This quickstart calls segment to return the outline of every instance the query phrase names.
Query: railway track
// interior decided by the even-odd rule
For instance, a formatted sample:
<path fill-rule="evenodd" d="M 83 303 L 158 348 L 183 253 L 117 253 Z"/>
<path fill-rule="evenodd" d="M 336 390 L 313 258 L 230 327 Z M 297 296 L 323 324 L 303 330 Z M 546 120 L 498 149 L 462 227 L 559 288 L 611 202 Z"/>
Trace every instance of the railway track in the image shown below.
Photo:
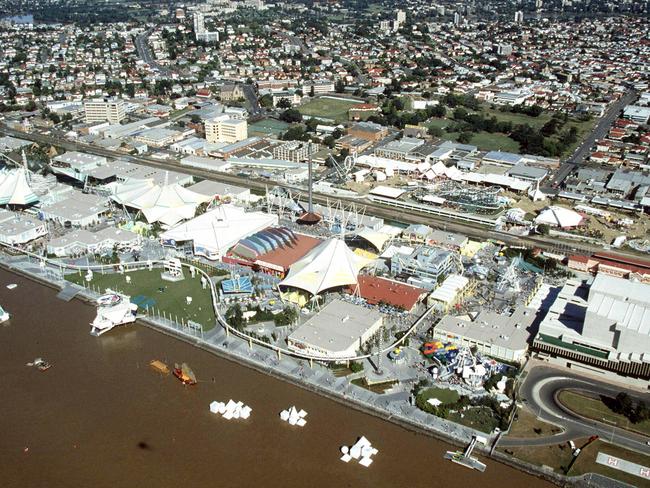
<path fill-rule="evenodd" d="M 588 254 L 604 250 L 601 246 L 583 242 L 568 241 L 546 236 L 517 236 L 495 230 L 489 226 L 476 221 L 459 220 L 448 215 L 444 216 L 415 211 L 409 205 L 397 206 L 393 202 L 392 206 L 365 198 L 354 198 L 317 193 L 313 194 L 314 203 L 323 204 L 340 202 L 365 206 L 367 214 L 406 224 L 419 223 L 430 225 L 447 231 L 460 233 L 472 238 L 484 240 L 489 239 L 501 241 L 509 245 L 541 248 L 548 251 L 582 254 Z M 178 163 L 137 156 L 128 155 L 103 148 L 42 134 L 26 133 L 0 126 L 0 133 L 42 144 L 51 145 L 69 150 L 80 151 L 110 158 L 118 158 L 163 170 L 178 171 L 204 179 L 222 182 L 244 187 L 259 191 L 265 191 L 268 186 L 279 186 L 295 192 L 306 193 L 305 188 L 225 173 L 219 173 L 197 168 L 182 166 Z M 639 258 L 640 255 L 612 249 L 610 253 L 622 258 Z"/>

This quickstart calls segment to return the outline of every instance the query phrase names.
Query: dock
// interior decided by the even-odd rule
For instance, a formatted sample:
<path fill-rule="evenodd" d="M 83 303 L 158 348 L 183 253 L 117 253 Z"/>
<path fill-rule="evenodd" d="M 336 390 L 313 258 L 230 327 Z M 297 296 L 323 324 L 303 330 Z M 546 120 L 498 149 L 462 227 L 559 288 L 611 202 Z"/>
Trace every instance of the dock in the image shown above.
<path fill-rule="evenodd" d="M 477 470 L 481 472 L 485 472 L 486 465 L 478 460 L 476 457 L 472 457 L 471 455 L 477 442 L 484 442 L 484 438 L 481 438 L 474 436 L 465 451 L 448 451 L 445 453 L 444 458 L 468 468 Z"/>

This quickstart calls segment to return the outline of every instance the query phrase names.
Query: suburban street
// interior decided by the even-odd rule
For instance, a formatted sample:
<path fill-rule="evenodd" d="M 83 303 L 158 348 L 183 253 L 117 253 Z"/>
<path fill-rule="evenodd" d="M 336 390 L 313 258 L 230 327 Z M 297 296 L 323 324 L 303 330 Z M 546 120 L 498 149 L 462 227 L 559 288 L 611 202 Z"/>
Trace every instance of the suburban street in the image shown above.
<path fill-rule="evenodd" d="M 576 374 L 567 369 L 561 369 L 545 366 L 533 366 L 520 389 L 521 399 L 536 416 L 545 421 L 562 427 L 565 432 L 553 436 L 529 438 L 502 438 L 498 445 L 505 447 L 550 445 L 569 441 L 569 440 L 597 435 L 604 440 L 626 448 L 650 454 L 650 447 L 646 443 L 648 437 L 624 430 L 605 423 L 584 419 L 570 412 L 558 403 L 556 396 L 562 390 L 579 390 L 605 396 L 614 397 L 623 390 L 619 386 Z M 630 391 L 629 394 L 636 399 L 650 401 L 650 395 Z"/>
<path fill-rule="evenodd" d="M 158 70 L 161 75 L 166 76 L 171 76 L 172 70 L 157 63 L 152 53 L 148 43 L 148 37 L 151 31 L 149 30 L 135 37 L 135 42 L 138 55 L 147 65 Z"/>
<path fill-rule="evenodd" d="M 632 90 L 612 104 L 606 113 L 598 122 L 589 135 L 588 134 L 569 159 L 565 161 L 547 184 L 548 188 L 541 189 L 549 193 L 554 193 L 553 188 L 562 183 L 567 176 L 572 172 L 576 165 L 581 164 L 586 158 L 595 144 L 595 141 L 605 137 L 613 123 L 619 116 L 624 107 L 634 101 L 639 94 Z"/>

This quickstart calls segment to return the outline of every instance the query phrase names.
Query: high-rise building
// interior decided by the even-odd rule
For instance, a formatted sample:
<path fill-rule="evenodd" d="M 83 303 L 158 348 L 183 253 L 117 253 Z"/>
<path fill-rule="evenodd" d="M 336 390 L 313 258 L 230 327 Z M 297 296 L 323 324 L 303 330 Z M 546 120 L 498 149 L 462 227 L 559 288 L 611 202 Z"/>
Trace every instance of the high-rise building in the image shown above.
<path fill-rule="evenodd" d="M 197 41 L 211 42 L 215 42 L 219 41 L 219 32 L 212 32 L 208 31 L 205 27 L 205 21 L 204 14 L 200 12 L 195 12 L 193 18 L 195 37 Z"/>
<path fill-rule="evenodd" d="M 205 122 L 205 132 L 207 141 L 211 143 L 222 142 L 232 143 L 244 140 L 248 137 L 247 124 L 246 120 L 231 119 L 228 115 L 223 115 L 211 120 Z"/>
<path fill-rule="evenodd" d="M 514 21 L 515 23 L 519 24 L 523 23 L 524 17 L 523 11 L 520 10 L 515 12 Z"/>
<path fill-rule="evenodd" d="M 497 54 L 503 56 L 509 56 L 512 54 L 513 50 L 512 45 L 510 44 L 501 43 L 497 45 Z"/>
<path fill-rule="evenodd" d="M 84 101 L 84 111 L 86 123 L 107 121 L 112 124 L 118 124 L 126 117 L 124 100 L 117 98 L 100 98 Z"/>
<path fill-rule="evenodd" d="M 390 31 L 392 27 L 391 25 L 391 21 L 387 20 L 384 20 L 380 21 L 380 31 L 384 32 L 388 32 Z"/>
<path fill-rule="evenodd" d="M 462 17 L 460 13 L 455 11 L 453 19 L 453 24 L 456 26 L 460 26 L 462 22 Z"/>
<path fill-rule="evenodd" d="M 396 14 L 396 22 L 400 24 L 404 23 L 406 20 L 406 12 L 402 10 L 398 10 Z"/>
<path fill-rule="evenodd" d="M 543 0 L 536 0 L 535 3 L 535 7 L 537 11 L 541 10 L 543 6 Z"/>

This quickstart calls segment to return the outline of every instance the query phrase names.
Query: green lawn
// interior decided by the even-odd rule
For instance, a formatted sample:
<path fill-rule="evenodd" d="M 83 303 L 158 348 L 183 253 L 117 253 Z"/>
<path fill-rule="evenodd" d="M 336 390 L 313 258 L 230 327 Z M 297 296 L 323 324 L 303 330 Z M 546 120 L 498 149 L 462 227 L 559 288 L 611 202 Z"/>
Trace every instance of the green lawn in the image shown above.
<path fill-rule="evenodd" d="M 348 110 L 359 103 L 353 101 L 320 97 L 322 98 L 315 98 L 298 107 L 298 110 L 304 115 L 330 119 L 340 122 L 348 120 Z"/>
<path fill-rule="evenodd" d="M 205 331 L 212 329 L 215 324 L 215 316 L 212 306 L 210 292 L 202 289 L 198 273 L 195 278 L 191 278 L 188 270 L 184 270 L 185 280 L 177 282 L 169 282 L 161 279 L 161 268 L 155 268 L 151 271 L 142 270 L 121 274 L 116 273 L 103 275 L 96 272 L 90 284 L 96 289 L 104 289 L 109 288 L 130 295 L 133 302 L 141 304 L 137 313 L 143 313 L 148 306 L 165 313 L 168 316 L 175 316 L 179 319 L 191 320 L 202 325 Z M 87 286 L 82 275 L 75 274 L 65 276 L 68 281 Z M 187 295 L 193 298 L 191 305 L 187 305 L 186 300 Z M 126 283 L 126 276 L 131 276 L 131 283 Z"/>
<path fill-rule="evenodd" d="M 447 419 L 453 422 L 487 433 L 491 433 L 499 424 L 498 420 L 495 416 L 492 410 L 488 407 L 471 407 L 460 412 L 450 412 Z"/>
<path fill-rule="evenodd" d="M 534 128 L 539 129 L 551 119 L 553 112 L 545 112 L 536 117 L 518 113 L 502 112 L 498 109 L 493 109 L 484 103 L 478 112 L 487 117 L 496 117 L 499 121 L 510 122 L 514 125 L 527 124 Z M 519 153 L 520 145 L 505 134 L 481 132 L 473 134 L 470 143 L 485 151 L 496 150 Z M 592 130 L 596 120 L 582 121 L 570 118 L 558 132 L 562 132 L 576 126 L 578 133 L 577 142 L 566 148 L 563 155 L 568 157 L 582 141 L 585 136 Z M 455 121 L 445 118 L 432 118 L 426 122 L 427 127 L 436 127 L 443 130 Z M 458 132 L 443 132 L 441 139 L 457 142 Z"/>
<path fill-rule="evenodd" d="M 454 390 L 433 387 L 422 391 L 419 395 L 426 401 L 432 398 L 435 398 L 439 400 L 444 404 L 457 402 L 459 398 L 459 394 Z"/>
<path fill-rule="evenodd" d="M 498 109 L 493 109 L 485 105 L 482 112 L 488 118 L 493 116 L 497 118 L 497 120 L 505 122 L 510 121 L 513 125 L 528 124 L 535 128 L 540 128 L 551 119 L 552 113 L 548 112 L 544 112 L 537 117 L 533 117 L 525 114 L 506 112 L 502 112 Z"/>
<path fill-rule="evenodd" d="M 498 133 L 490 133 L 482 131 L 478 133 L 473 133 L 470 143 L 476 146 L 483 151 L 499 150 L 509 152 L 518 153 L 520 149 L 520 144 L 504 134 Z M 456 142 L 458 141 L 459 132 L 443 132 L 440 139 Z"/>
<path fill-rule="evenodd" d="M 613 425 L 615 425 L 620 428 L 635 431 L 646 435 L 650 435 L 650 421 L 641 422 L 637 424 L 633 424 L 625 417 L 612 411 L 599 399 L 590 397 L 571 391 L 561 391 L 557 399 L 567 408 L 582 416 Z"/>
<path fill-rule="evenodd" d="M 285 122 L 273 119 L 264 119 L 249 125 L 249 133 L 254 133 L 263 135 L 268 136 L 277 136 L 285 131 L 290 126 Z"/>

